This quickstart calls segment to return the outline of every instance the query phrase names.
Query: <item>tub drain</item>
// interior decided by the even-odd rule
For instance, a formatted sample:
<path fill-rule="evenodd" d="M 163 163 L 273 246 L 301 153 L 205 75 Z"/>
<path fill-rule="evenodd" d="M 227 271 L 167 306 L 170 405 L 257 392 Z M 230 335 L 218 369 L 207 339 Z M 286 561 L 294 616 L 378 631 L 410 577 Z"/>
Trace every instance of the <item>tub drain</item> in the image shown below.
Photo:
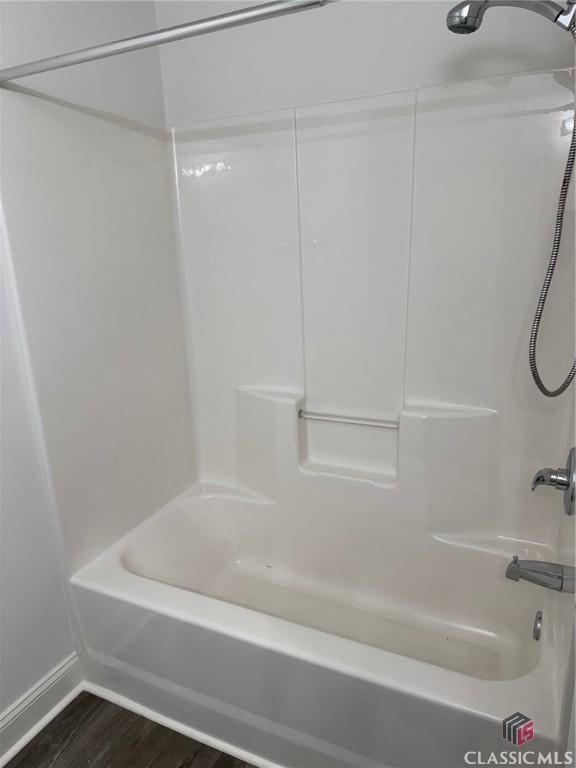
<path fill-rule="evenodd" d="M 540 640 L 543 618 L 543 614 L 540 610 L 536 612 L 533 627 L 533 638 L 536 642 Z"/>

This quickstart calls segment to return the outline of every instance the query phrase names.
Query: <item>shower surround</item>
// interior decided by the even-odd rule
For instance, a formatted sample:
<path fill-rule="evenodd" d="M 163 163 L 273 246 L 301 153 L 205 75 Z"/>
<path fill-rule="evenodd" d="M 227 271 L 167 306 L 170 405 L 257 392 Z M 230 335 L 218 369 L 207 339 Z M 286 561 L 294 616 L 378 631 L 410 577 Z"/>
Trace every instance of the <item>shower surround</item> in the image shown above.
<path fill-rule="evenodd" d="M 504 579 L 511 555 L 559 561 L 567 523 L 553 497 L 530 493 L 530 472 L 570 444 L 571 398 L 547 403 L 535 391 L 523 361 L 531 311 L 549 243 L 549 211 L 569 141 L 562 127 L 571 110 L 571 72 L 498 78 L 206 123 L 173 131 L 200 482 L 74 576 L 74 595 L 95 681 L 271 763 L 294 766 L 462 766 L 466 750 L 501 750 L 500 721 L 520 708 L 535 720 L 539 749 L 560 749 L 566 737 L 570 700 L 571 602 L 567 597 Z M 548 321 L 547 338 L 573 311 L 569 232 L 554 304 L 560 311 Z M 299 419 L 301 410 L 386 421 L 387 428 Z M 573 341 L 566 321 L 560 345 L 543 342 L 548 370 L 560 369 Z M 536 611 L 545 613 L 542 640 L 532 639 Z"/>
<path fill-rule="evenodd" d="M 170 136 L 135 134 L 134 126 L 106 124 L 107 154 L 145 165 L 130 194 L 142 197 L 131 218 L 144 254 L 152 218 L 162 235 L 155 244 L 157 280 L 134 288 L 131 297 L 148 291 L 156 323 L 133 353 L 137 363 L 154 351 L 154 374 L 121 389 L 149 427 L 164 423 L 157 444 L 145 430 L 139 435 L 129 516 L 108 507 L 94 539 L 83 526 L 98 524 L 82 506 L 81 483 L 71 481 L 56 407 L 60 391 L 45 373 L 43 318 L 32 310 L 34 294 L 52 284 L 55 309 L 59 286 L 51 274 L 37 287 L 30 264 L 18 257 L 35 235 L 15 226 L 12 242 L 57 495 L 77 501 L 60 512 L 72 570 L 71 593 L 85 673 L 93 690 L 154 713 L 174 726 L 260 765 L 306 768 L 349 766 L 463 766 L 466 751 L 505 749 L 500 721 L 520 709 L 535 722 L 534 749 L 564 749 L 572 694 L 572 603 L 569 597 L 504 579 L 511 556 L 573 562 L 572 529 L 556 494 L 530 491 L 531 473 L 542 465 L 560 463 L 572 441 L 573 394 L 552 403 L 536 393 L 525 362 L 529 325 L 550 244 L 553 206 L 568 147 L 567 121 L 573 114 L 573 73 L 565 70 L 481 80 L 177 127 Z M 569 225 L 540 348 L 548 378 L 560 375 L 573 347 L 573 234 Z M 181 270 L 191 406 L 184 404 L 184 345 L 177 322 L 176 277 L 159 270 L 172 252 L 168 180 L 170 149 L 176 178 Z M 63 114 L 62 106 L 30 104 L 22 94 L 6 94 L 15 108 L 14 128 L 34 114 L 56 133 L 85 131 L 94 117 Z M 301 410 L 387 422 L 385 428 L 304 420 Z M 92 195 L 107 187 L 96 157 L 91 159 Z M 14 153 L 13 180 L 22 161 L 32 169 L 45 160 Z M 531 637 L 538 610 L 544 613 L 541 640 Z M 74 313 L 63 297 L 62 333 Z M 36 193 L 14 183 L 9 199 Z M 172 340 L 165 361 L 159 353 L 163 336 Z M 95 267 L 89 278 L 106 294 Z M 130 252 L 135 275 L 139 254 Z"/>

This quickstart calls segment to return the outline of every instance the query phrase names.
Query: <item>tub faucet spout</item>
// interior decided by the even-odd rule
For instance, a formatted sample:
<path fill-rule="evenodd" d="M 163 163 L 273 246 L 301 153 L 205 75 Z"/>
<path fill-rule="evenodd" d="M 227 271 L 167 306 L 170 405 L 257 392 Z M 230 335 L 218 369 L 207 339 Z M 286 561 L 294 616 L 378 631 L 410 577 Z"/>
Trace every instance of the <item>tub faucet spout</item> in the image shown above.
<path fill-rule="evenodd" d="M 552 590 L 575 593 L 575 568 L 572 566 L 549 562 L 534 560 L 520 560 L 516 555 L 506 569 L 506 578 L 516 581 L 525 580 Z"/>

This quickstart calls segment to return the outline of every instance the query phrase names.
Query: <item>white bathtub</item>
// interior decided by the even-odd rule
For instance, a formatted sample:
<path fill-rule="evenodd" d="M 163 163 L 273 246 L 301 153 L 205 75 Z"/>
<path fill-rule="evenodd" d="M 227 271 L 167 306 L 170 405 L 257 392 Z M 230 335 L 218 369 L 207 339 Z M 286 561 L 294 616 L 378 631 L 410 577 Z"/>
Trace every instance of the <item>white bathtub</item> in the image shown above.
<path fill-rule="evenodd" d="M 410 559 L 378 564 L 376 540 L 373 561 L 365 546 L 360 564 L 350 528 L 321 529 L 313 515 L 305 530 L 294 525 L 284 507 L 251 496 L 229 495 L 224 488 L 199 488 L 166 507 L 72 578 L 76 606 L 89 657 L 90 677 L 95 683 L 125 696 L 260 763 L 325 768 L 336 766 L 462 766 L 466 752 L 514 749 L 501 738 L 501 719 L 520 710 L 534 720 L 537 736 L 530 749 L 561 750 L 565 747 L 571 695 L 572 600 L 567 596 L 503 578 L 509 556 L 439 543 L 428 544 L 429 560 L 416 566 Z M 540 642 L 532 639 L 532 626 L 537 609 L 545 614 Z"/>

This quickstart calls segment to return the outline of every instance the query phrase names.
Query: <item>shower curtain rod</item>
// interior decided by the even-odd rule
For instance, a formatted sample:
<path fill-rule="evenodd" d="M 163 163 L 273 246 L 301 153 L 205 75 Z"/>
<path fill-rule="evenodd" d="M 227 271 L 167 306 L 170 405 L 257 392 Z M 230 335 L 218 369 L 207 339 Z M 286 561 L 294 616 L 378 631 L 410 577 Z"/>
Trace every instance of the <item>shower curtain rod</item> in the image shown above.
<path fill-rule="evenodd" d="M 168 28 L 38 60 L 0 70 L 0 84 L 20 78 L 67 67 L 132 51 L 172 42 L 213 32 L 302 11 L 325 5 L 329 0 L 276 0 L 276 1 L 258 5 Z"/>

